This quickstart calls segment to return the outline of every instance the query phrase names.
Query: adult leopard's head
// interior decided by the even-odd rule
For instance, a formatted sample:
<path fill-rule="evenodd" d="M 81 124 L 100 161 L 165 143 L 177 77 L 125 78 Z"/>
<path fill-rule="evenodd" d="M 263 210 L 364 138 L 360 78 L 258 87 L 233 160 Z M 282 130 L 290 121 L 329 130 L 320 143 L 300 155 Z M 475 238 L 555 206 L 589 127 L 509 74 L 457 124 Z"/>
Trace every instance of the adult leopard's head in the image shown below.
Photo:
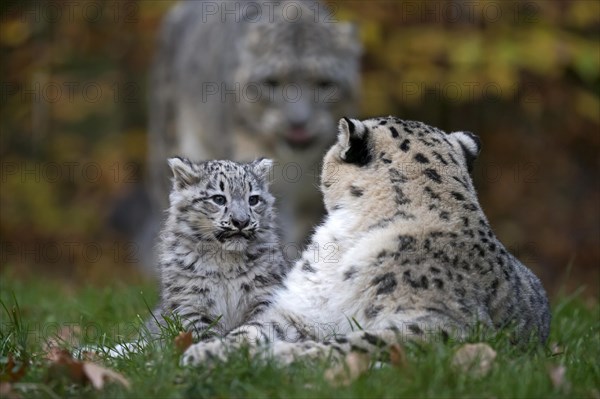
<path fill-rule="evenodd" d="M 300 154 L 304 157 L 311 156 L 318 149 L 315 155 L 320 158 L 324 152 L 335 140 L 335 125 L 338 117 L 355 111 L 358 99 L 360 44 L 357 31 L 351 23 L 327 20 L 330 10 L 321 3 L 286 1 L 272 4 L 272 9 L 259 6 L 256 10 L 256 15 L 246 16 L 251 21 L 245 34 L 239 37 L 238 51 L 240 59 L 233 78 L 242 93 L 234 105 L 237 117 L 245 128 L 253 134 L 253 139 L 263 141 L 282 160 L 287 160 L 294 154 Z"/>
<path fill-rule="evenodd" d="M 350 208 L 374 216 L 391 217 L 403 212 L 410 218 L 416 207 L 420 211 L 440 213 L 442 219 L 449 217 L 449 210 L 455 206 L 471 208 L 478 206 L 469 172 L 480 151 L 480 140 L 471 132 L 457 132 L 449 134 L 421 122 L 404 121 L 394 117 L 383 117 L 361 121 L 354 119 L 343 118 L 339 121 L 337 142 L 326 154 L 322 171 L 321 183 L 326 209 L 330 211 L 341 208 Z"/>

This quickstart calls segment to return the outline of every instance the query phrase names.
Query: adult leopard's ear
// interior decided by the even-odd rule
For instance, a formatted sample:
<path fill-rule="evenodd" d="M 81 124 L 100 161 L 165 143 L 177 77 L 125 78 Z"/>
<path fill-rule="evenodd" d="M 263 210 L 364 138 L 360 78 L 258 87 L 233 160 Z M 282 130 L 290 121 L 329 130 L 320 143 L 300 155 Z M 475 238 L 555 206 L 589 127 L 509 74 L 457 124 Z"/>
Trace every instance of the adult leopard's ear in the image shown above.
<path fill-rule="evenodd" d="M 179 189 L 199 183 L 200 177 L 197 171 L 195 171 L 192 162 L 185 158 L 180 157 L 168 158 L 168 163 L 170 167 L 173 174 L 173 183 L 175 189 Z"/>
<path fill-rule="evenodd" d="M 477 158 L 481 150 L 481 142 L 478 136 L 471 132 L 465 131 L 461 131 L 459 132 L 453 132 L 451 135 L 458 143 L 462 149 L 466 162 L 467 167 L 469 172 L 471 172 L 473 168 L 473 163 Z"/>
<path fill-rule="evenodd" d="M 250 163 L 250 167 L 253 173 L 260 179 L 268 183 L 269 182 L 272 174 L 273 160 L 265 158 L 260 158 Z"/>
<path fill-rule="evenodd" d="M 361 55 L 362 51 L 359 28 L 354 22 L 339 22 L 339 21 L 333 24 L 323 24 L 332 30 L 332 37 L 340 50 L 345 51 L 355 56 Z"/>
<path fill-rule="evenodd" d="M 369 131 L 365 125 L 360 121 L 355 119 L 350 119 L 345 117 L 340 119 L 338 127 L 338 142 L 341 147 L 340 157 L 343 161 L 361 166 L 367 165 L 371 160 L 371 154 L 369 146 Z"/>

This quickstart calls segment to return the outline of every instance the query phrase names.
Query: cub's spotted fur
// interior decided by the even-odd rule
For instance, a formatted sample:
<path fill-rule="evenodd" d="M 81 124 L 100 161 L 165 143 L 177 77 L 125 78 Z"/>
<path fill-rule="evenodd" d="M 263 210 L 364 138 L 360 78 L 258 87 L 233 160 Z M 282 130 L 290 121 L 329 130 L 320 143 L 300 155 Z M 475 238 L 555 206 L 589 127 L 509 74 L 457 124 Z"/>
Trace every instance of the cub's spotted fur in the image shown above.
<path fill-rule="evenodd" d="M 330 19 L 334 12 L 326 4 L 311 0 L 246 1 L 194 1 L 179 1 L 165 18 L 158 39 L 158 50 L 153 64 L 150 87 L 149 158 L 153 194 L 158 210 L 165 207 L 169 188 L 164 159 L 177 153 L 195 159 L 228 159 L 243 161 L 266 155 L 278 162 L 273 188 L 282 200 L 277 204 L 285 229 L 282 233 L 287 242 L 304 243 L 323 213 L 319 190 L 315 187 L 314 168 L 335 140 L 335 123 L 341 116 L 355 113 L 360 85 L 359 65 L 361 48 L 358 32 L 352 24 Z M 284 178 L 282 165 L 298 165 L 300 173 L 292 179 Z"/>
<path fill-rule="evenodd" d="M 321 184 L 328 216 L 312 237 L 312 242 L 290 273 L 269 308 L 221 340 L 214 339 L 191 346 L 184 355 L 183 363 L 193 364 L 214 356 L 223 357 L 227 349 L 248 343 L 253 352 L 264 342 L 271 342 L 272 353 L 281 360 L 288 361 L 299 355 L 343 354 L 351 350 L 371 351 L 408 337 L 427 339 L 435 336 L 456 339 L 466 338 L 478 325 L 492 331 L 512 327 L 516 342 L 525 342 L 531 337 L 544 342 L 549 334 L 550 316 L 547 298 L 538 278 L 506 250 L 494 234 L 479 204 L 469 171 L 480 150 L 479 138 L 468 132 L 447 133 L 422 123 L 388 117 L 362 121 L 346 119 L 340 120 L 338 141 L 325 156 Z M 364 331 L 352 331 L 351 319 L 356 320 Z"/>
<path fill-rule="evenodd" d="M 258 314 L 270 303 L 272 292 L 281 285 L 288 268 L 281 251 L 276 231 L 273 196 L 268 192 L 268 175 L 272 164 L 270 160 L 264 159 L 245 164 L 228 161 L 212 161 L 201 163 L 194 163 L 182 158 L 172 158 L 168 161 L 174 176 L 167 221 L 161 235 L 160 252 L 161 302 L 155 314 L 160 315 L 176 314 L 182 321 L 184 327 L 200 337 L 208 326 L 214 324 L 214 331 L 224 334 Z M 148 324 L 151 332 L 158 332 L 157 321 L 152 319 Z M 164 323 L 164 319 L 159 315 L 158 323 Z"/>

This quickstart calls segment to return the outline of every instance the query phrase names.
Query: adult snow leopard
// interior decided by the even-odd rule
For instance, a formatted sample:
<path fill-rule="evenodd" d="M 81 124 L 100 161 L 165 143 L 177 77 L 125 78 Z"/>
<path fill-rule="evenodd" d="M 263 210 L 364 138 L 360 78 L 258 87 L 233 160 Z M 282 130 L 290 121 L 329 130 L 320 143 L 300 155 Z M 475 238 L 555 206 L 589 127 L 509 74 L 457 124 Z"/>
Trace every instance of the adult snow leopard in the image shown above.
<path fill-rule="evenodd" d="M 158 52 L 154 62 L 150 88 L 149 161 L 154 197 L 160 202 L 156 209 L 165 209 L 169 189 L 168 176 L 163 160 L 176 154 L 199 160 L 222 159 L 245 161 L 264 156 L 275 160 L 273 189 L 282 199 L 278 204 L 286 241 L 300 244 L 322 215 L 322 207 L 315 177 L 318 172 L 317 165 L 326 150 L 335 141 L 335 123 L 342 115 L 353 114 L 357 103 L 360 45 L 352 25 L 336 21 L 331 11 L 318 1 L 285 1 L 275 2 L 221 1 L 185 1 L 175 6 L 165 19 L 159 38 Z"/>
<path fill-rule="evenodd" d="M 479 204 L 469 172 L 480 150 L 480 140 L 470 132 L 447 133 L 423 123 L 388 117 L 364 120 L 342 119 L 339 123 L 338 141 L 325 155 L 321 185 L 328 216 L 312 237 L 311 244 L 289 274 L 270 307 L 222 339 L 214 339 L 194 345 L 184 353 L 184 364 L 195 364 L 213 356 L 223 357 L 227 350 L 247 343 L 253 353 L 262 343 L 271 342 L 270 348 L 278 359 L 288 361 L 299 355 L 331 353 L 337 355 L 353 350 L 371 351 L 408 337 L 462 339 L 478 326 L 493 330 L 513 328 L 515 341 L 524 342 L 532 337 L 543 342 L 549 334 L 550 315 L 547 297 L 537 277 L 507 251 L 494 234 Z M 352 318 L 365 330 L 352 332 Z"/>
<path fill-rule="evenodd" d="M 273 208 L 274 198 L 268 190 L 269 172 L 273 161 L 262 159 L 246 164 L 229 161 L 211 161 L 195 163 L 183 158 L 171 158 L 168 162 L 173 174 L 173 185 L 167 219 L 160 238 L 159 259 L 161 290 L 160 304 L 154 313 L 156 317 L 147 324 L 152 333 L 158 333 L 158 323 L 165 323 L 162 314 L 179 316 L 185 330 L 192 331 L 197 338 L 206 333 L 207 327 L 211 326 L 211 332 L 224 334 L 260 313 L 269 304 L 273 291 L 281 285 L 284 277 L 289 268 L 281 250 L 276 228 L 275 212 Z"/>

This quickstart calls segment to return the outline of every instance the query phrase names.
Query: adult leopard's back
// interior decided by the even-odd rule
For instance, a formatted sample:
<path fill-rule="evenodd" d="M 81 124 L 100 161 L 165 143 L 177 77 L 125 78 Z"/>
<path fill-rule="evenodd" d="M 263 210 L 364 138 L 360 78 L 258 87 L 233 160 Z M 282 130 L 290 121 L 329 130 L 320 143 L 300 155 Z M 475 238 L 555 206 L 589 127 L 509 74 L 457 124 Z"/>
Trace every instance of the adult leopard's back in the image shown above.
<path fill-rule="evenodd" d="M 362 279 L 356 284 L 365 304 L 361 318 L 367 326 L 384 327 L 396 314 L 407 316 L 413 313 L 415 323 L 404 323 L 409 332 L 418 334 L 425 329 L 450 330 L 465 336 L 478 322 L 497 330 L 512 325 L 519 339 L 526 339 L 534 330 L 543 342 L 548 336 L 550 318 L 547 297 L 537 277 L 505 249 L 494 234 L 481 208 L 469 173 L 480 150 L 479 138 L 470 132 L 458 132 L 449 134 L 420 122 L 406 121 L 391 117 L 363 121 L 343 120 L 340 127 L 342 139 L 326 156 L 322 182 L 326 209 L 332 213 L 351 213 L 354 221 L 342 229 L 354 232 L 351 240 L 339 240 L 341 275 Z M 359 269 L 353 263 L 364 264 Z M 317 233 L 314 238 L 321 243 Z"/>

